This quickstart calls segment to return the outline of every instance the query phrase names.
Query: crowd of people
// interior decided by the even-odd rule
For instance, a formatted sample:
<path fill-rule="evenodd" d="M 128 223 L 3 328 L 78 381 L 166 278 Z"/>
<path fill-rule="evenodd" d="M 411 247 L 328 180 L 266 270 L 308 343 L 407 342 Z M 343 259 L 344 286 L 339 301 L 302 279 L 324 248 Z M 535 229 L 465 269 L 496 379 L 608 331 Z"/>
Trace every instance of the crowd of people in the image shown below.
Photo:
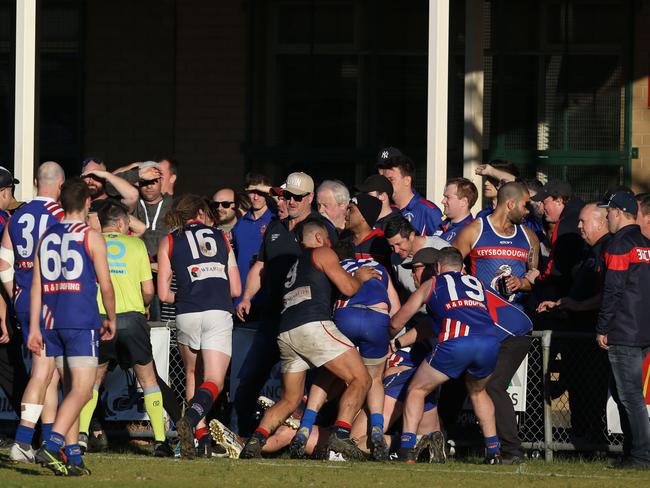
<path fill-rule="evenodd" d="M 650 194 L 634 195 L 627 187 L 614 188 L 599 202 L 583 203 L 565 181 L 524 180 L 510 161 L 494 161 L 477 167 L 487 204 L 475 214 L 479 193 L 472 180 L 457 177 L 445 182 L 441 209 L 414 190 L 415 165 L 402 151 L 391 147 L 380 150 L 375 173 L 351 189 L 339 180 L 314 181 L 306 172 L 293 172 L 277 187 L 263 174 L 247 174 L 242 190 L 220 187 L 211 198 L 190 194 L 174 195 L 179 166 L 172 157 L 132 164 L 110 171 L 98 157 L 84 160 L 79 177 L 66 178 L 57 162 L 40 164 L 36 178 L 37 196 L 25 203 L 15 202 L 12 191 L 19 182 L 6 168 L 0 168 L 0 277 L 4 286 L 0 309 L 0 383 L 21 421 L 9 449 L 12 461 L 38 463 L 61 476 L 89 475 L 82 453 L 101 435 L 92 424 L 102 382 L 111 367 L 132 368 L 142 389 L 155 440 L 153 455 L 163 457 L 224 456 L 254 459 L 287 449 L 292 458 L 445 462 L 447 452 L 445 433 L 451 431 L 466 396 L 470 401 L 484 438 L 486 464 L 518 464 L 524 459 L 515 412 L 506 388 L 530 349 L 532 328 L 592 332 L 597 340 L 586 350 L 610 364 L 610 389 L 619 409 L 625 440 L 623 458 L 614 466 L 624 468 L 650 467 L 650 425 L 643 396 L 642 361 L 650 351 L 650 328 L 642 317 L 650 280 Z M 185 374 L 186 409 L 182 409 L 169 386 L 156 373 L 147 321 L 174 321 Z M 256 324 L 255 335 L 238 380 L 230 420 L 214 418 L 213 407 L 226 386 L 233 349 L 232 330 L 242 323 Z M 588 400 L 594 412 L 579 412 L 580 395 L 571 393 L 574 436 L 594 435 L 598 428 L 608 384 L 603 380 Z M 281 397 L 275 402 L 259 395 L 274 365 L 281 363 Z M 31 375 L 23 369 L 21 346 L 32 352 Z M 165 410 L 177 435 L 178 447 L 166 430 Z M 569 366 L 572 354 L 561 354 Z"/>

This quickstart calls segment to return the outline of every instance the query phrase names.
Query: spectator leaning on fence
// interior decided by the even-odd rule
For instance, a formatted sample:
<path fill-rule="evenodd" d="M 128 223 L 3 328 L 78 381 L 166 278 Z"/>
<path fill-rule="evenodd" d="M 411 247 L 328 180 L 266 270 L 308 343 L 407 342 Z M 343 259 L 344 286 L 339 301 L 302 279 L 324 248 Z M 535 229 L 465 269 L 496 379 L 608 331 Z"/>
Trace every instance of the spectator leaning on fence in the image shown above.
<path fill-rule="evenodd" d="M 610 389 L 618 406 L 624 436 L 623 461 L 616 466 L 624 468 L 650 468 L 650 423 L 643 393 L 642 367 L 644 358 L 650 353 L 650 328 L 647 318 L 647 305 L 650 301 L 650 240 L 643 236 L 636 222 L 638 208 L 636 200 L 631 193 L 618 191 L 602 206 L 607 209 L 608 230 L 614 235 L 605 254 L 606 270 L 602 304 L 597 324 L 597 342 L 603 349 L 607 349 L 612 372 Z"/>

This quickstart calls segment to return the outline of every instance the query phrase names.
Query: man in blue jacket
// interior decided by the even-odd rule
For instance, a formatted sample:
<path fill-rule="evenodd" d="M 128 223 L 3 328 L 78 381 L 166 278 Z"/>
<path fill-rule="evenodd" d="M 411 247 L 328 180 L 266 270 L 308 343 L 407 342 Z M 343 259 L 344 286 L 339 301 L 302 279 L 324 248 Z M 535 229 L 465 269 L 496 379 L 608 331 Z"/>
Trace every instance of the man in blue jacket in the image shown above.
<path fill-rule="evenodd" d="M 650 352 L 650 325 L 647 319 L 647 305 L 650 301 L 650 240 L 643 236 L 636 222 L 638 207 L 635 197 L 631 193 L 620 191 L 613 194 L 607 202 L 599 206 L 607 209 L 608 228 L 613 235 L 605 255 L 606 271 L 602 304 L 597 327 L 597 341 L 600 347 L 607 350 L 612 372 L 610 389 L 618 406 L 624 438 L 622 461 L 614 466 L 620 468 L 645 469 L 650 468 L 650 421 L 643 392 L 642 366 L 644 359 Z"/>

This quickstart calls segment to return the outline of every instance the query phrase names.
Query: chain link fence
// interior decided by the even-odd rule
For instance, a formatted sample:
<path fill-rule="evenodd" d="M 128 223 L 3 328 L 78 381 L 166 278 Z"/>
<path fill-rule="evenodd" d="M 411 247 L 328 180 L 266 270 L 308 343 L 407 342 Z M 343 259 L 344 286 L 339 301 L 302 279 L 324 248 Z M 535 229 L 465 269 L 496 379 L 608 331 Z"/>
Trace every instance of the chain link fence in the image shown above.
<path fill-rule="evenodd" d="M 527 358 L 526 410 L 517 413 L 520 437 L 524 448 L 534 453 L 543 454 L 547 461 L 551 461 L 556 451 L 573 451 L 595 453 L 622 452 L 623 435 L 612 433 L 608 430 L 606 408 L 608 397 L 608 385 L 609 367 L 606 352 L 597 347 L 594 334 L 545 331 L 535 331 Z M 185 376 L 183 364 L 177 345 L 174 322 L 151 324 L 170 328 L 169 385 L 174 391 L 180 405 L 185 405 Z M 128 422 L 104 422 L 107 432 L 120 432 L 134 438 L 152 438 L 149 421 Z M 1 430 L 8 432 L 16 423 L 3 421 Z"/>

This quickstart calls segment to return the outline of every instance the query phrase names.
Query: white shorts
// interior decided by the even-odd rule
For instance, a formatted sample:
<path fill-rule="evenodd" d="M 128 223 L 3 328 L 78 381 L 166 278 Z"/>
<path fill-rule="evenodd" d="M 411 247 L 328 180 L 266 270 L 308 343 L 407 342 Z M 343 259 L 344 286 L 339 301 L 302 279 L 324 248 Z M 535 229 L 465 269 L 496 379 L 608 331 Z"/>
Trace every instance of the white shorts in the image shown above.
<path fill-rule="evenodd" d="M 296 328 L 280 333 L 277 340 L 281 361 L 281 372 L 300 372 L 321 366 L 351 349 L 355 349 L 351 341 L 340 332 L 332 321 L 316 321 L 304 324 Z"/>
<path fill-rule="evenodd" d="M 209 310 L 207 311 L 181 314 L 176 316 L 177 342 L 187 346 L 194 350 L 214 350 L 219 351 L 229 356 L 232 356 L 232 333 L 233 325 L 232 314 L 226 311 L 220 310 Z"/>

